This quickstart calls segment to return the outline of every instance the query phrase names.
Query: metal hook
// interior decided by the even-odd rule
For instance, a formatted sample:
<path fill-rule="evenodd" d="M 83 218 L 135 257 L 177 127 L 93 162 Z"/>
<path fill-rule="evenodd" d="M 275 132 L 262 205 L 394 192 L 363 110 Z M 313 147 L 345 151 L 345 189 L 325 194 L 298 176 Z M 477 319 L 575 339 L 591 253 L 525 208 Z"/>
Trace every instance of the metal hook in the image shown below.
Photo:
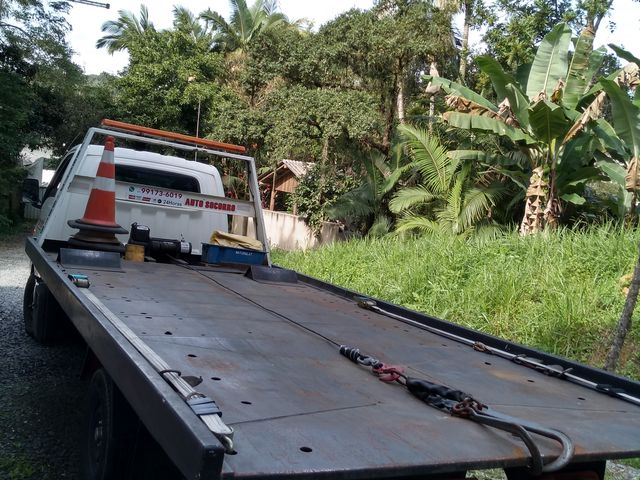
<path fill-rule="evenodd" d="M 531 470 L 534 475 L 557 471 L 565 467 L 572 459 L 574 452 L 574 447 L 570 438 L 563 433 L 557 430 L 546 428 L 540 425 L 493 411 L 487 407 L 481 411 L 473 410 L 467 412 L 468 418 L 479 423 L 517 435 L 526 445 L 531 455 L 532 461 L 532 465 Z M 562 450 L 556 459 L 546 465 L 543 464 L 542 458 L 539 450 L 529 432 L 554 440 L 561 444 Z"/>

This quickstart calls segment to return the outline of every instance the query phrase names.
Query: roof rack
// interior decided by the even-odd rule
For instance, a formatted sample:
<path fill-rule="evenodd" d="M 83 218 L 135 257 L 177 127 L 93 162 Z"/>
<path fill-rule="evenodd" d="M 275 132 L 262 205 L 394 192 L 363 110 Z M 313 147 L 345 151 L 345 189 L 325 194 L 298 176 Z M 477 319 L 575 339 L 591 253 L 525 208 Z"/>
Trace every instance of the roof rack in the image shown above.
<path fill-rule="evenodd" d="M 242 146 L 220 142 L 168 131 L 151 128 L 133 124 L 107 119 L 101 120 L 101 126 L 116 130 L 141 134 L 149 136 L 173 140 L 196 145 L 238 153 L 246 153 L 246 148 Z"/>

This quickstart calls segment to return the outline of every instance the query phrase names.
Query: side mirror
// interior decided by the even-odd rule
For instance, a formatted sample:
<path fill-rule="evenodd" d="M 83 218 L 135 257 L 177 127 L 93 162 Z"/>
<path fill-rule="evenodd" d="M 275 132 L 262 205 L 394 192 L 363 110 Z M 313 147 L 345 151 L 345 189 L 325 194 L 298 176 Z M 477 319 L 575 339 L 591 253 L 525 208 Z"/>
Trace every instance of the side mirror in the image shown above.
<path fill-rule="evenodd" d="M 39 180 L 32 178 L 27 178 L 23 180 L 22 195 L 22 203 L 29 204 L 39 206 L 40 200 L 40 191 Z"/>

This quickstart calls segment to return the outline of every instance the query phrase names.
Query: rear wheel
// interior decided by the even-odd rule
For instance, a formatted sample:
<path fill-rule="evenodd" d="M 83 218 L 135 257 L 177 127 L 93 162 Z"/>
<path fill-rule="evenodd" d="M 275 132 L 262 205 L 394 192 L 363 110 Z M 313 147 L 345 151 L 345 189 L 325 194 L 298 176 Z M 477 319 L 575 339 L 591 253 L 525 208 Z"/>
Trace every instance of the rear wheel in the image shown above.
<path fill-rule="evenodd" d="M 36 341 L 42 344 L 51 344 L 61 338 L 66 318 L 65 314 L 45 283 L 34 278 L 31 303 L 30 316 L 29 322 L 25 316 L 25 329 Z M 26 285 L 29 287 L 29 280 Z M 25 289 L 25 296 L 28 294 Z"/>
<path fill-rule="evenodd" d="M 82 468 L 85 480 L 184 480 L 181 475 L 143 425 L 104 369 L 98 368 L 92 376 L 89 387 L 87 417 L 82 450 Z"/>
<path fill-rule="evenodd" d="M 133 449 L 139 424 L 137 418 L 107 373 L 101 368 L 94 372 L 89 385 L 87 418 L 83 443 L 82 462 L 84 477 L 88 480 L 107 480 L 126 479 L 130 465 L 133 459 Z"/>
<path fill-rule="evenodd" d="M 23 318 L 24 322 L 25 330 L 28 335 L 33 337 L 33 308 L 34 292 L 36 281 L 35 276 L 32 271 L 26 283 L 24 292 L 23 301 Z"/>

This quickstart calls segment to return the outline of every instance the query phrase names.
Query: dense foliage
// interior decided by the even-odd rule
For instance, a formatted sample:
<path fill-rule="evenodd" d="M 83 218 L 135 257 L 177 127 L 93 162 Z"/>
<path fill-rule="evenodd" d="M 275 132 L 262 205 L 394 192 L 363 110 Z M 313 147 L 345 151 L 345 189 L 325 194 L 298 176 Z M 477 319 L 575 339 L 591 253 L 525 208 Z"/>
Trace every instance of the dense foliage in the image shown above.
<path fill-rule="evenodd" d="M 636 194 L 624 190 L 624 173 L 636 156 L 637 129 L 625 123 L 622 111 L 634 113 L 637 106 L 626 94 L 633 93 L 638 82 L 637 59 L 620 48 L 615 52 L 636 69 L 621 70 L 602 49 L 592 50 L 593 39 L 611 7 L 611 0 L 513 1 L 377 0 L 369 10 L 351 9 L 314 31 L 305 21 L 287 18 L 272 0 L 232 0 L 229 19 L 210 9 L 195 13 L 176 5 L 171 29 L 157 29 L 144 4 L 138 12 L 120 11 L 103 25 L 103 35 L 96 47 L 129 52 L 129 63 L 118 76 L 87 77 L 71 61 L 65 40 L 67 3 L 62 1 L 8 0 L 0 3 L 1 104 L 0 157 L 6 172 L 19 163 L 18 153 L 25 146 L 48 146 L 60 153 L 87 127 L 104 115 L 157 128 L 199 135 L 248 146 L 263 172 L 273 168 L 284 158 L 318 163 L 310 178 L 302 180 L 296 208 L 316 229 L 323 219 L 334 219 L 361 233 L 378 235 L 397 230 L 417 233 L 445 231 L 455 235 L 507 231 L 525 219 L 545 215 L 538 228 L 523 229 L 523 233 L 584 220 L 635 217 Z M 469 30 L 485 26 L 485 56 L 469 50 Z M 447 165 L 440 186 L 429 182 L 429 169 L 438 173 L 439 161 Z M 453 16 L 463 11 L 464 23 L 461 33 L 453 27 Z M 5 178 L 16 184 L 20 169 Z M 439 160 L 428 146 L 440 145 Z"/>
<path fill-rule="evenodd" d="M 80 68 L 71 61 L 71 52 L 64 37 L 69 28 L 65 18 L 70 4 L 64 1 L 4 0 L 0 3 L 0 110 L 0 228 L 8 226 L 19 218 L 19 192 L 16 188 L 23 176 L 20 153 L 24 147 L 49 147 L 59 154 L 87 127 L 95 124 L 109 104 L 108 77 L 86 78 Z"/>

